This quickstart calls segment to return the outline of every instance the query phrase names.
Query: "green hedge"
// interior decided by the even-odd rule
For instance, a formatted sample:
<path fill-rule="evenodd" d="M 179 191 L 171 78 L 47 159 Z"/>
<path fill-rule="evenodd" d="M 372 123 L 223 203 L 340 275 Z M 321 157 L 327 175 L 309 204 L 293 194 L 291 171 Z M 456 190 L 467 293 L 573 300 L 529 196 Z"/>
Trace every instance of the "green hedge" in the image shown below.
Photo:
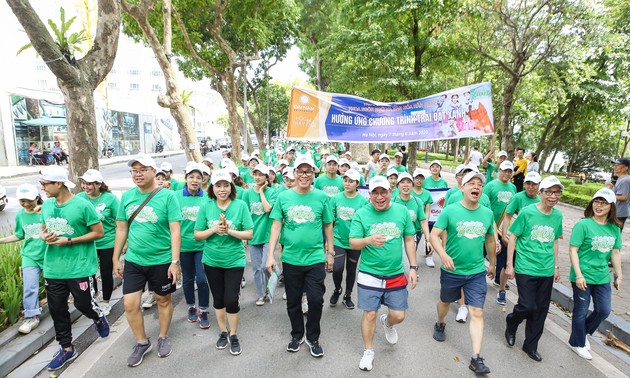
<path fill-rule="evenodd" d="M 569 191 L 566 187 L 560 200 L 562 202 L 581 207 L 585 208 L 591 200 L 592 195 L 585 195 L 576 193 Z"/>
<path fill-rule="evenodd" d="M 22 305 L 22 285 L 21 268 L 20 243 L 12 243 L 10 244 L 0 244 L 0 330 L 12 325 L 18 321 Z"/>

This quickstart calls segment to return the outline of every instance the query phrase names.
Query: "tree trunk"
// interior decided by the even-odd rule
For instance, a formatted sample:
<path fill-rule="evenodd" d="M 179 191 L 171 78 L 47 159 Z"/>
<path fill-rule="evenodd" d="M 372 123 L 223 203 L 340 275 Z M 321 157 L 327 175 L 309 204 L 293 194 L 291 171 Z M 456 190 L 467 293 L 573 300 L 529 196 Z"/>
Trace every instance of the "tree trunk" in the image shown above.
<path fill-rule="evenodd" d="M 240 141 L 241 133 L 238 120 L 238 112 L 237 101 L 238 91 L 234 73 L 233 70 L 229 70 L 223 79 L 227 88 L 224 99 L 228 112 L 229 127 L 228 130 L 232 143 L 232 157 L 234 161 L 240 161 L 242 152 L 241 143 Z"/>
<path fill-rule="evenodd" d="M 499 132 L 502 138 L 501 145 L 502 149 L 507 152 L 510 160 L 513 159 L 514 146 L 512 142 L 513 134 L 513 130 L 510 119 L 511 110 L 513 106 L 514 96 L 516 88 L 520 80 L 520 76 L 512 75 L 509 82 L 505 87 L 502 96 L 502 111 L 499 124 Z"/>
<path fill-rule="evenodd" d="M 558 150 L 555 150 L 549 164 L 549 167 L 547 169 L 548 172 L 556 173 L 553 170 L 553 166 L 552 168 L 553 162 L 554 162 L 558 152 Z"/>
<path fill-rule="evenodd" d="M 350 150 L 352 154 L 353 160 L 354 160 L 360 163 L 365 163 L 370 160 L 370 154 L 369 147 L 367 143 L 350 143 Z"/>
<path fill-rule="evenodd" d="M 410 173 L 413 173 L 417 166 L 417 142 L 409 142 L 408 145 L 408 155 L 407 166 Z"/>
<path fill-rule="evenodd" d="M 456 141 L 454 156 L 454 163 L 457 163 L 460 157 L 459 155 L 460 138 L 457 138 Z"/>

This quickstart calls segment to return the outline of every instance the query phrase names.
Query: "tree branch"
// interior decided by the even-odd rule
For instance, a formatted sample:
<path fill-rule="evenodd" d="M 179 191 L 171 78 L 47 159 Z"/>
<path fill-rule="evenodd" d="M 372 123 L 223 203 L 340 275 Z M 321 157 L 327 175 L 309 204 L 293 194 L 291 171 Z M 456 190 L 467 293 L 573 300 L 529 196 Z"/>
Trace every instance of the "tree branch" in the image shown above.
<path fill-rule="evenodd" d="M 99 0 L 98 5 L 98 16 L 96 33 L 92 49 L 88 53 L 85 57 L 79 60 L 78 65 L 83 72 L 94 73 L 86 76 L 91 77 L 91 83 L 94 89 L 98 86 L 111 70 L 116 56 L 120 31 L 121 20 L 119 3 L 115 0 Z"/>
<path fill-rule="evenodd" d="M 218 69 L 211 65 L 198 54 L 191 41 L 190 37 L 184 24 L 175 8 L 173 8 L 173 14 L 179 27 L 181 29 L 185 44 L 190 53 L 193 57 L 201 66 L 206 68 L 210 72 L 216 75 L 220 73 Z"/>

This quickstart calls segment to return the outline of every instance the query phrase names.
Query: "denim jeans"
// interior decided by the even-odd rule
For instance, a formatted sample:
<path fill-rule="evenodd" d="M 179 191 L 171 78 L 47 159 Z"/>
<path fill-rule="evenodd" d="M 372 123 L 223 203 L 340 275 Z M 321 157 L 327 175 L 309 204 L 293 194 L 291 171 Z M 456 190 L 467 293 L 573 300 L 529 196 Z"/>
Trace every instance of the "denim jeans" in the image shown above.
<path fill-rule="evenodd" d="M 267 271 L 265 266 L 266 262 L 268 247 L 268 243 L 256 245 L 249 244 L 250 250 L 251 264 L 253 272 L 256 291 L 256 297 L 260 298 L 264 297 L 266 293 Z"/>
<path fill-rule="evenodd" d="M 588 284 L 585 291 L 580 290 L 573 281 L 572 283 L 574 304 L 572 322 L 572 330 L 569 341 L 570 345 L 576 347 L 584 347 L 587 334 L 593 334 L 602 322 L 607 318 L 611 311 L 611 287 L 609 283 L 603 284 Z M 594 310 L 590 315 L 588 314 L 591 297 L 592 297 Z"/>
<path fill-rule="evenodd" d="M 182 286 L 186 303 L 188 307 L 195 307 L 195 302 L 194 283 L 197 283 L 199 311 L 208 312 L 209 306 L 209 300 L 210 292 L 203 265 L 202 260 L 203 251 L 197 251 L 195 252 L 182 252 L 180 255 L 182 274 Z"/>
<path fill-rule="evenodd" d="M 38 266 L 22 267 L 23 283 L 23 297 L 24 317 L 28 318 L 41 315 L 41 308 L 39 305 L 39 287 L 41 270 Z"/>

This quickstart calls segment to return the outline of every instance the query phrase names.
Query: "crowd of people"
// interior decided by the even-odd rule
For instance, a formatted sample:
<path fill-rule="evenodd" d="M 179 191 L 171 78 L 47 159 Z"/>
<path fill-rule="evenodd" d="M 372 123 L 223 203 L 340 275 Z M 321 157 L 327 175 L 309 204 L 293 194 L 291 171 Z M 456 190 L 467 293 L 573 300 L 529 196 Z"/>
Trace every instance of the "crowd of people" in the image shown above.
<path fill-rule="evenodd" d="M 374 148 L 364 170 L 342 146 L 301 143 L 293 146 L 281 141 L 264 156 L 242 156 L 241 162 L 234 162 L 227 150 L 216 167 L 209 156 L 202 163 L 190 162 L 183 168 L 183 181 L 176 180 L 171 163 L 156 164 L 152 157 L 140 154 L 127 162 L 134 185 L 119 198 L 112 194 L 100 171 L 91 169 L 79 177 L 82 192 L 74 196 L 75 183 L 68 180 L 68 171 L 60 166 L 43 167 L 39 182 L 48 199 L 44 200 L 36 186 L 27 183 L 16 188 L 20 206 L 14 235 L 0 239 L 0 243 L 22 241 L 24 320 L 18 331 L 28 333 L 37 327 L 41 311 L 38 298 L 40 274 L 44 276 L 49 307 L 60 349 L 47 368 L 55 371 L 76 357 L 67 302 L 71 293 L 76 308 L 93 321 L 101 337 L 108 336 L 114 273 L 121 278 L 125 313 L 136 342 L 126 364 L 137 367 L 154 345 L 145 330 L 142 308 L 157 304 L 159 321 L 157 356 L 168 357 L 172 351 L 168 335 L 173 315 L 172 295 L 180 277 L 187 309 L 187 320 L 204 329 L 210 328 L 210 298 L 219 333 L 215 346 L 238 356 L 242 351 L 238 335 L 241 290 L 249 251 L 256 296 L 254 305 L 263 306 L 269 299 L 268 284 L 269 275 L 279 271 L 290 324 L 290 340 L 285 350 L 296 353 L 305 342 L 313 357 L 325 355 L 320 339 L 327 271 L 332 273 L 333 291 L 328 298 L 329 305 L 361 310 L 364 352 L 358 366 L 362 370 L 371 371 L 375 354 L 373 341 L 378 322 L 388 343 L 397 344 L 398 336 L 395 326 L 404 320 L 408 306 L 408 289 L 417 286 L 417 249 L 428 267 L 435 267 L 434 253 L 440 257 L 440 291 L 432 337 L 440 343 L 446 341 L 446 317 L 452 302 L 459 305 L 455 321 L 469 324 L 471 341 L 470 369 L 479 375 L 491 372 L 481 354 L 488 277 L 499 289 L 495 302 L 505 307 L 509 279 L 516 279 L 519 300 L 505 322 L 505 341 L 510 346 L 515 345 L 518 326 L 527 323 L 522 349 L 533 360 L 542 361 L 538 348 L 550 302 L 553 281 L 559 280 L 558 240 L 562 235 L 562 212 L 555 208 L 565 186 L 554 176 L 540 177 L 534 156 L 528 164 L 522 148 L 517 148 L 513 163 L 504 150 L 483 155 L 475 148 L 467 162 L 454 170 L 457 185 L 445 192 L 444 206 L 436 220 L 429 222 L 433 190 L 447 190 L 439 160 L 431 161 L 428 172 L 418 167 L 409 173 L 403 147 L 391 156 Z M 613 285 L 619 290 L 622 278 L 620 262 L 621 235 L 630 193 L 629 159 L 618 159 L 614 166 L 619 178 L 615 186 L 597 191 L 570 235 L 571 280 L 575 302 L 570 345 L 579 356 L 590 360 L 588 337 L 611 312 L 610 260 L 614 273 Z M 100 266 L 101 290 L 95 276 Z M 388 311 L 378 316 L 382 304 Z M 592 299 L 594 312 L 587 314 Z"/>

